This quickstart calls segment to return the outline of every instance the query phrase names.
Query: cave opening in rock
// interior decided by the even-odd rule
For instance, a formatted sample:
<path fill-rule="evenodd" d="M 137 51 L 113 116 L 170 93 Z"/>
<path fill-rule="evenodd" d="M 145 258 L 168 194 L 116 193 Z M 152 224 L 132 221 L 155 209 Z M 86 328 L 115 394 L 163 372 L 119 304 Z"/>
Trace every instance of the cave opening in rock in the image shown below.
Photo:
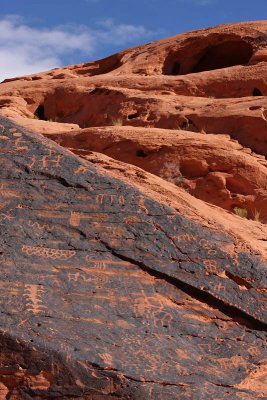
<path fill-rule="evenodd" d="M 192 71 L 193 73 L 206 71 L 219 69 L 223 68 L 230 67 L 237 65 L 244 65 L 248 63 L 253 53 L 253 48 L 250 44 L 245 42 L 241 40 L 233 40 L 217 44 L 218 45 L 208 47 L 198 62 L 195 66 Z"/>
<path fill-rule="evenodd" d="M 136 112 L 137 113 L 129 114 L 127 117 L 129 120 L 134 119 L 139 117 L 139 114 Z"/>
<path fill-rule="evenodd" d="M 254 88 L 253 92 L 253 96 L 263 96 L 262 92 L 257 88 Z"/>
<path fill-rule="evenodd" d="M 190 48 L 185 48 L 177 52 L 171 51 L 165 60 L 162 71 L 166 75 L 183 75 L 187 74 L 213 70 L 240 65 L 247 65 L 253 54 L 253 48 L 251 44 L 241 39 L 231 39 L 222 37 L 220 38 L 215 38 L 216 42 L 212 44 L 208 44 L 208 38 L 205 39 L 205 43 L 199 40 L 199 46 L 195 47 L 190 50 Z"/>
<path fill-rule="evenodd" d="M 179 75 L 180 73 L 181 67 L 180 63 L 176 61 L 175 63 L 174 61 L 174 63 L 171 70 L 171 75 Z"/>
<path fill-rule="evenodd" d="M 143 151 L 145 150 L 140 149 L 136 151 L 136 156 L 139 157 L 143 157 L 141 158 L 146 157 L 147 157 L 147 154 Z"/>
<path fill-rule="evenodd" d="M 40 120 L 47 120 L 46 116 L 45 115 L 44 105 L 39 105 L 35 111 L 34 113 L 35 117 L 39 119 Z"/>

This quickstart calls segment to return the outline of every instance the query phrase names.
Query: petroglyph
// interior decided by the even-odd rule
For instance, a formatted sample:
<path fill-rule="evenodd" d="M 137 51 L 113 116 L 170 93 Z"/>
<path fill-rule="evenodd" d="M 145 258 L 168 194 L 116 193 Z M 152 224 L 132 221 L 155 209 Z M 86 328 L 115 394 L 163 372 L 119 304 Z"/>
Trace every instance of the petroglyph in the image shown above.
<path fill-rule="evenodd" d="M 71 258 L 76 254 L 76 250 L 67 250 L 50 248 L 34 246 L 24 245 L 22 247 L 22 252 L 27 254 L 29 256 L 33 256 L 33 255 L 45 258 L 57 260 L 67 260 Z"/>
<path fill-rule="evenodd" d="M 97 194 L 96 197 L 96 203 L 98 204 L 102 204 L 106 203 L 110 205 L 112 205 L 115 203 L 113 202 L 117 200 L 117 195 L 105 194 Z"/>
<path fill-rule="evenodd" d="M 16 137 L 22 137 L 22 133 L 17 131 L 16 132 L 16 128 L 13 132 L 13 136 Z"/>
<path fill-rule="evenodd" d="M 70 225 L 74 227 L 78 227 L 80 224 L 81 218 L 81 214 L 77 212 L 71 212 L 70 218 L 69 221 Z"/>
<path fill-rule="evenodd" d="M 78 174 L 83 173 L 87 171 L 87 168 L 81 165 L 79 166 L 75 169 L 74 174 Z"/>
<path fill-rule="evenodd" d="M 42 296 L 45 292 L 44 288 L 43 287 L 39 285 L 28 284 L 24 286 L 26 287 L 25 288 L 23 296 L 26 298 L 26 305 L 27 311 L 31 311 L 35 314 L 37 314 L 45 310 L 47 308 L 46 307 L 43 303 Z"/>
<path fill-rule="evenodd" d="M 125 197 L 122 195 L 120 195 L 119 198 L 119 204 L 121 205 L 125 205 Z"/>
<path fill-rule="evenodd" d="M 101 221 L 108 220 L 108 218 L 107 214 L 101 213 L 96 213 L 98 212 L 93 213 L 93 212 L 88 213 L 84 213 L 73 211 L 72 211 L 69 218 L 69 222 L 71 226 L 76 227 L 80 226 L 81 222 L 84 221 L 88 220 L 90 221 L 99 220 Z M 97 208 L 97 206 L 89 204 L 87 204 L 87 212 L 89 208 L 90 209 L 96 210 Z"/>
<path fill-rule="evenodd" d="M 15 147 L 16 151 L 28 151 L 29 149 L 30 148 L 26 145 L 24 144 L 28 143 L 20 137 L 15 140 Z"/>
<path fill-rule="evenodd" d="M 111 354 L 107 353 L 101 353 L 103 354 L 99 354 L 99 355 L 102 359 L 106 366 L 107 365 L 108 367 L 112 367 L 113 363 L 113 358 Z"/>
<path fill-rule="evenodd" d="M 1 184 L 0 187 L 0 196 L 8 198 L 9 197 L 13 197 L 17 198 L 20 197 L 17 192 L 7 187 L 6 188 L 4 184 Z"/>
<path fill-rule="evenodd" d="M 80 275 L 82 275 L 78 272 L 74 273 L 75 272 L 71 273 L 67 273 L 68 281 L 71 282 L 78 282 L 80 278 Z"/>
<path fill-rule="evenodd" d="M 45 224 L 40 224 L 39 222 L 30 220 L 29 219 L 28 224 L 29 226 L 33 228 L 35 228 L 39 230 L 45 230 L 50 228 L 49 225 Z"/>
<path fill-rule="evenodd" d="M 195 241 L 199 239 L 196 235 L 190 234 L 180 234 L 172 236 L 173 239 L 176 239 L 180 241 Z"/>
<path fill-rule="evenodd" d="M 141 299 L 136 299 L 133 306 L 134 312 L 137 317 L 142 316 L 149 316 L 152 322 L 154 327 L 162 327 L 166 328 L 170 325 L 173 318 L 170 312 L 166 312 L 164 305 L 160 298 L 149 297 L 145 297 Z"/>
<path fill-rule="evenodd" d="M 34 168 L 33 167 L 35 166 L 37 160 L 35 156 L 36 155 L 32 155 L 30 158 L 30 164 L 29 162 L 28 167 L 30 170 Z"/>
<path fill-rule="evenodd" d="M 145 200 L 143 196 L 141 196 L 139 202 L 138 213 L 141 214 L 143 213 L 147 215 L 149 214 L 149 212 L 145 204 Z"/>
<path fill-rule="evenodd" d="M 140 219 L 136 216 L 128 216 L 130 217 L 125 217 L 123 221 L 125 222 L 123 223 L 130 224 L 134 224 L 140 222 Z"/>
<path fill-rule="evenodd" d="M 1 213 L 0 212 L 0 217 L 1 219 L 10 221 L 15 219 L 15 217 L 9 214 Z M 1 209 L 1 205 L 0 207 Z"/>
<path fill-rule="evenodd" d="M 210 273 L 216 273 L 218 269 L 217 261 L 213 259 L 206 259 L 204 260 L 203 261 L 204 265 L 206 270 Z"/>
<path fill-rule="evenodd" d="M 106 269 L 118 266 L 118 265 L 125 266 L 130 266 L 134 265 L 127 261 L 114 260 L 110 259 L 103 259 L 99 260 L 93 259 L 92 255 L 86 255 L 86 262 L 90 263 L 93 268 L 97 268 L 100 271 L 106 270 Z"/>
<path fill-rule="evenodd" d="M 47 155 L 43 156 L 41 161 L 42 165 L 42 167 L 46 169 L 47 168 L 51 167 L 56 168 L 60 168 L 60 163 L 63 157 L 64 156 L 58 155 L 56 155 L 52 157 L 50 156 L 45 156 Z"/>

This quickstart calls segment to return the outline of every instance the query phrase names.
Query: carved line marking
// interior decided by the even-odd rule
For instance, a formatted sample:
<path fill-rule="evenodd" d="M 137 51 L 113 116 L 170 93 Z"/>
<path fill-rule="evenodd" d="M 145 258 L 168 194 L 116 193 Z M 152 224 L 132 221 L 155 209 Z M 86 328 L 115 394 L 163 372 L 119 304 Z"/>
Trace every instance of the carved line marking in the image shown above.
<path fill-rule="evenodd" d="M 42 164 L 43 168 L 48 168 L 49 166 L 49 164 L 53 164 L 54 167 L 58 168 L 60 167 L 60 163 L 63 156 L 61 155 L 56 155 L 54 159 L 52 158 L 48 158 L 51 157 L 46 155 L 42 157 Z"/>
<path fill-rule="evenodd" d="M 70 225 L 74 227 L 78 227 L 80 225 L 81 215 L 80 213 L 76 212 L 71 212 L 70 218 L 69 221 Z"/>
<path fill-rule="evenodd" d="M 69 222 L 71 226 L 76 227 L 77 227 L 80 225 L 81 221 L 90 220 L 95 220 L 93 219 L 102 220 L 107 220 L 108 218 L 107 214 L 95 213 L 84 213 L 76 211 L 71 211 L 69 218 Z M 93 205 L 90 205 L 90 208 L 93 209 L 97 209 L 97 207 Z M 113 227 L 112 230 L 114 229 Z"/>
<path fill-rule="evenodd" d="M 7 188 L 2 184 L 1 183 L 0 190 L 0 195 L 3 197 L 16 197 L 16 198 L 20 197 L 16 192 Z"/>
<path fill-rule="evenodd" d="M 117 196 L 119 195 L 113 194 L 102 194 L 100 193 L 96 195 L 96 204 L 102 204 L 106 201 L 108 204 L 113 205 L 117 200 L 118 204 L 123 205 L 125 204 L 125 199 L 123 195 Z"/>
<path fill-rule="evenodd" d="M 4 220 L 9 220 L 9 221 L 15 218 L 15 217 L 12 216 L 4 213 L 0 213 L 0 218 L 2 218 Z M 0 207 L 1 209 L 1 205 Z"/>
<path fill-rule="evenodd" d="M 34 246 L 23 245 L 22 248 L 22 252 L 27 254 L 29 256 L 35 255 L 43 258 L 56 259 L 66 260 L 72 258 L 76 253 L 76 251 L 72 250 L 66 250 L 49 248 Z"/>
<path fill-rule="evenodd" d="M 74 171 L 74 175 L 75 174 L 83 173 L 87 171 L 87 168 L 83 166 L 80 166 Z"/>
<path fill-rule="evenodd" d="M 142 196 L 139 201 L 138 214 L 142 214 L 143 213 L 147 215 L 149 214 L 149 212 L 146 206 L 145 205 L 145 198 Z"/>
<path fill-rule="evenodd" d="M 35 314 L 39 313 L 45 310 L 46 306 L 42 304 L 42 299 L 41 297 L 44 292 L 44 288 L 38 285 L 27 284 L 26 286 L 25 284 L 25 293 L 22 295 L 26 297 L 26 305 L 27 311 L 31 311 Z"/>
<path fill-rule="evenodd" d="M 87 278 L 85 275 L 78 272 L 74 273 L 69 273 L 67 274 L 68 280 L 69 283 L 73 282 L 77 283 L 80 280 L 84 282 L 89 282 L 93 281 L 93 279 L 89 277 Z"/>
<path fill-rule="evenodd" d="M 24 145 L 23 147 L 23 143 L 26 144 L 27 142 L 20 137 L 15 140 L 15 147 L 16 151 L 28 151 L 29 149 L 29 147 Z"/>
<path fill-rule="evenodd" d="M 48 229 L 50 227 L 46 224 L 41 224 L 36 221 L 33 221 L 29 220 L 28 223 L 29 226 L 33 228 L 36 228 L 40 230 Z"/>

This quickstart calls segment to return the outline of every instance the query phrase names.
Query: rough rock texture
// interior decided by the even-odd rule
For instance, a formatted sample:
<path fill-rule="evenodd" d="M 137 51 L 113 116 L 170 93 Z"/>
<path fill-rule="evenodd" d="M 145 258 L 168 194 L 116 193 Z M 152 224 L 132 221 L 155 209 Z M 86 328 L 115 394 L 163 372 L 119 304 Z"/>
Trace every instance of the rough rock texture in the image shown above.
<path fill-rule="evenodd" d="M 138 400 L 267 399 L 266 307 L 267 211 L 266 175 L 267 109 L 266 96 L 267 22 L 225 26 L 189 33 L 125 51 L 103 60 L 7 81 L 0 86 L 0 227 L 1 294 L 0 327 L 0 399 L 18 400 L 41 399 L 131 399 Z M 237 207 L 247 210 L 249 219 L 241 218 L 231 212 Z"/>
<path fill-rule="evenodd" d="M 147 129 L 142 128 L 116 127 L 104 127 L 99 128 L 88 128 L 81 131 L 73 131 L 48 135 L 52 139 L 85 158 L 90 158 L 90 152 L 100 152 L 118 160 L 135 165 L 183 188 L 196 197 L 224 208 L 230 211 L 237 207 L 248 210 L 249 216 L 253 219 L 259 210 L 261 222 L 267 222 L 267 198 L 266 194 L 267 182 L 267 162 L 265 158 L 245 149 L 238 142 L 230 140 L 230 136 L 202 135 L 196 140 L 195 134 L 191 132 L 167 130 L 151 128 Z"/>

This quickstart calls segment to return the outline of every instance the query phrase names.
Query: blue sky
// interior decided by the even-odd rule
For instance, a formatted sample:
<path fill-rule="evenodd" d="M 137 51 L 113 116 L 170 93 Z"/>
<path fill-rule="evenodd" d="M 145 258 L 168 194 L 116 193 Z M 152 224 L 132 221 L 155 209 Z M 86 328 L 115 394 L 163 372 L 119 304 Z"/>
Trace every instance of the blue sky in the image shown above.
<path fill-rule="evenodd" d="M 105 57 L 122 49 L 145 43 L 187 31 L 220 24 L 241 21 L 267 19 L 267 0 L 120 0 L 0 0 L 0 81 L 5 78 L 37 72 L 64 65 L 80 63 Z"/>

